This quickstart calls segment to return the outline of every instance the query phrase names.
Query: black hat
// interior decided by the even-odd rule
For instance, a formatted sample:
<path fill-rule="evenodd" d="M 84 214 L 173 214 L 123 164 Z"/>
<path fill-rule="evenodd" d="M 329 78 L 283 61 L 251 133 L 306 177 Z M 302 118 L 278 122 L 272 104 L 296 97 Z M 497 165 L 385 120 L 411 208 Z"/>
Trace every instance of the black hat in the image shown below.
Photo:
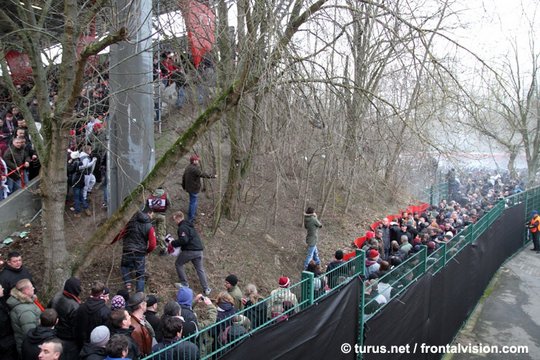
<path fill-rule="evenodd" d="M 81 280 L 75 277 L 72 277 L 67 280 L 66 281 L 64 285 L 64 290 L 69 293 L 76 296 L 79 296 L 81 292 Z"/>
<path fill-rule="evenodd" d="M 147 305 L 148 307 L 152 306 L 160 301 L 159 300 L 155 295 L 148 295 L 146 299 Z"/>
<path fill-rule="evenodd" d="M 229 274 L 225 279 L 225 281 L 232 285 L 232 286 L 236 286 L 238 282 L 238 279 L 236 275 L 233 274 Z"/>
<path fill-rule="evenodd" d="M 129 298 L 128 306 L 133 309 L 147 299 L 144 293 L 142 292 L 138 292 L 134 294 Z"/>

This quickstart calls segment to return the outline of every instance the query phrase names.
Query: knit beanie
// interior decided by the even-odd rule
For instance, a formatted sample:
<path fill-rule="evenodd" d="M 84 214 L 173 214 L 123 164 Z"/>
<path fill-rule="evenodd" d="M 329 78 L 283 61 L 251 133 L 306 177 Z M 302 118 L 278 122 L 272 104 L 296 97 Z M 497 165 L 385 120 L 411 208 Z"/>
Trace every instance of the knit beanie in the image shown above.
<path fill-rule="evenodd" d="M 78 297 L 80 294 L 82 290 L 81 289 L 81 280 L 75 277 L 72 277 L 67 280 L 66 281 L 64 285 L 64 291 L 65 291 L 69 293 Z"/>
<path fill-rule="evenodd" d="M 125 309 L 126 305 L 125 299 L 120 295 L 115 295 L 111 300 L 111 309 L 112 311 L 121 309 Z"/>
<path fill-rule="evenodd" d="M 236 286 L 238 282 L 238 279 L 236 275 L 233 274 L 229 274 L 225 279 L 225 281 L 232 285 L 232 286 Z"/>
<path fill-rule="evenodd" d="M 289 287 L 290 283 L 290 279 L 288 277 L 284 277 L 284 276 L 279 278 L 279 285 L 281 288 L 285 288 Z"/>
<path fill-rule="evenodd" d="M 93 329 L 90 335 L 90 343 L 99 347 L 105 347 L 108 342 L 110 338 L 110 332 L 109 330 L 106 326 L 102 325 Z"/>
<path fill-rule="evenodd" d="M 177 295 L 177 302 L 181 305 L 187 306 L 190 307 L 192 306 L 193 296 L 193 290 L 188 287 L 183 286 L 178 290 Z"/>

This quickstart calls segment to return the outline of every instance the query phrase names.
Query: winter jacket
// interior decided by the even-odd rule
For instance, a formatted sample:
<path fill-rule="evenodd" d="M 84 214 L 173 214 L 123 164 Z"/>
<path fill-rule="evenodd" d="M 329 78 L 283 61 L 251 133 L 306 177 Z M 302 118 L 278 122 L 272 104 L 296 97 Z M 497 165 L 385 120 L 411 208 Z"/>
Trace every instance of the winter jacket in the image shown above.
<path fill-rule="evenodd" d="M 4 354 L 7 352 L 12 351 L 15 347 L 15 341 L 9 313 L 9 309 L 7 305 L 0 300 L 0 354 Z"/>
<path fill-rule="evenodd" d="M 243 308 L 242 299 L 243 295 L 241 290 L 237 287 L 239 286 L 233 286 L 233 287 L 227 290 L 230 296 L 231 295 L 232 296 L 235 302 L 234 306 L 239 310 Z"/>
<path fill-rule="evenodd" d="M 131 317 L 131 322 L 133 329 L 131 336 L 134 341 L 137 345 L 141 356 L 145 356 L 150 354 L 152 349 L 152 337 L 148 329 L 145 325 L 145 321 L 137 319 L 133 314 Z"/>
<path fill-rule="evenodd" d="M 127 329 L 123 329 L 111 328 L 110 331 L 110 335 L 111 337 L 116 334 L 126 335 L 124 336 L 128 337 L 128 341 L 129 339 L 128 353 L 127 357 L 134 360 L 138 360 L 140 358 L 139 349 L 136 343 L 133 339 L 132 335 L 134 328 L 135 327 L 131 326 Z"/>
<path fill-rule="evenodd" d="M 183 338 L 187 337 L 198 332 L 198 320 L 196 315 L 191 307 L 184 305 L 180 304 L 181 308 L 181 315 L 184 319 L 182 335 Z"/>
<path fill-rule="evenodd" d="M 201 171 L 200 165 L 194 164 L 189 164 L 185 169 L 182 180 L 182 187 L 186 192 L 191 193 L 199 193 L 201 189 L 201 178 L 214 178 L 214 176 Z"/>
<path fill-rule="evenodd" d="M 151 326 L 154 330 L 155 332 L 159 327 L 160 320 L 159 318 L 155 312 L 150 310 L 147 310 L 144 315 L 146 320 Z"/>
<path fill-rule="evenodd" d="M 259 327 L 266 322 L 267 318 L 268 309 L 268 305 L 266 301 L 259 301 L 255 303 L 256 304 L 253 308 L 249 308 L 254 305 L 249 298 L 245 305 L 245 309 L 244 315 L 250 319 L 251 323 L 251 329 L 255 329 Z"/>
<path fill-rule="evenodd" d="M 284 306 L 284 301 L 295 307 L 297 306 L 298 302 L 295 294 L 291 292 L 288 288 L 279 288 L 272 291 L 270 295 L 271 299 L 268 303 L 268 318 L 274 318 L 281 315 L 285 311 Z"/>
<path fill-rule="evenodd" d="M 223 320 L 228 318 L 228 320 L 224 322 L 219 325 L 219 332 L 223 331 L 226 327 L 232 324 L 232 318 L 229 318 L 233 315 L 236 314 L 237 310 L 233 305 L 227 302 L 219 302 L 217 305 L 217 315 L 216 322 L 219 322 Z"/>
<path fill-rule="evenodd" d="M 69 179 L 72 187 L 82 189 L 85 185 L 84 176 L 83 172 L 79 169 L 81 165 L 82 167 L 82 161 L 78 158 L 71 161 L 73 162 L 68 163 L 67 170 Z"/>
<path fill-rule="evenodd" d="M 4 302 L 8 299 L 11 289 L 13 289 L 18 281 L 24 279 L 29 279 L 33 284 L 32 276 L 28 270 L 22 265 L 19 269 L 15 269 L 6 264 L 4 268 L 0 273 L 0 283 L 4 289 L 4 296 L 3 300 Z"/>
<path fill-rule="evenodd" d="M 106 324 L 110 315 L 111 311 L 107 306 L 104 300 L 99 298 L 89 297 L 84 303 L 80 305 L 75 314 L 75 331 L 77 344 L 80 346 L 89 341 L 91 332 L 95 327 Z"/>
<path fill-rule="evenodd" d="M 76 314 L 80 304 L 75 299 L 64 294 L 64 292 L 59 292 L 52 299 L 48 307 L 53 308 L 58 312 L 58 323 L 55 328 L 59 338 L 63 340 L 74 340 L 77 338 L 75 330 L 76 326 Z"/>
<path fill-rule="evenodd" d="M 197 360 L 200 358 L 198 346 L 193 343 L 189 341 L 184 341 L 164 352 L 160 353 L 160 358 L 164 359 L 187 360 Z M 178 337 L 173 339 L 165 339 L 157 344 L 152 348 L 152 351 L 155 352 L 159 351 L 173 344 L 178 342 Z"/>
<path fill-rule="evenodd" d="M 38 306 L 34 304 L 33 300 L 15 288 L 12 288 L 11 295 L 7 300 L 7 304 L 10 309 L 10 317 L 18 352 L 20 353 L 22 344 L 25 337 L 28 332 L 38 326 L 41 311 Z"/>
<path fill-rule="evenodd" d="M 308 246 L 316 246 L 318 241 L 318 229 L 322 227 L 322 225 L 317 218 L 316 214 L 304 214 L 304 226 L 307 231 L 306 242 Z"/>
<path fill-rule="evenodd" d="M 123 245 L 123 255 L 138 255 L 143 256 L 152 251 L 156 245 L 154 233 L 153 245 L 151 239 L 151 234 L 154 231 L 151 222 L 151 218 L 146 214 L 140 211 L 132 217 L 126 226 L 122 237 Z"/>
<path fill-rule="evenodd" d="M 37 327 L 29 331 L 26 336 L 22 343 L 21 352 L 22 360 L 32 360 L 37 359 L 40 352 L 39 346 L 45 341 L 56 337 L 56 332 L 53 328 L 40 326 Z"/>
<path fill-rule="evenodd" d="M 83 347 L 80 353 L 79 358 L 82 360 L 103 360 L 106 356 L 105 348 L 89 343 L 86 343 Z"/>
<path fill-rule="evenodd" d="M 192 223 L 187 220 L 182 220 L 178 225 L 177 234 L 179 239 L 172 242 L 173 247 L 180 247 L 182 251 L 203 251 L 204 247 L 199 235 L 196 230 L 193 226 Z"/>
<path fill-rule="evenodd" d="M 4 153 L 3 158 L 6 163 L 8 167 L 9 171 L 13 170 L 27 162 L 29 163 L 31 161 L 31 157 L 28 151 L 24 148 L 19 149 L 11 145 L 8 150 Z M 20 180 L 20 175 L 18 171 L 15 171 L 9 176 L 12 180 L 16 181 Z"/>

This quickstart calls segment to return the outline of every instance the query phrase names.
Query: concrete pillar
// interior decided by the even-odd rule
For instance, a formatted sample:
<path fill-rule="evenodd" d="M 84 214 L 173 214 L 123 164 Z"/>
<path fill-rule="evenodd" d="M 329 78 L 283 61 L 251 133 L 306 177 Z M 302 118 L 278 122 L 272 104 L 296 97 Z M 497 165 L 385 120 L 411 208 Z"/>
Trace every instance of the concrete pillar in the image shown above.
<path fill-rule="evenodd" d="M 124 199 L 145 177 L 153 167 L 155 163 L 154 132 L 153 116 L 154 112 L 152 76 L 153 63 L 152 42 L 151 38 L 152 30 L 152 2 L 144 0 L 116 0 L 116 8 L 119 24 L 127 27 L 129 31 L 129 41 L 119 43 L 111 46 L 110 53 L 109 73 L 110 87 L 110 115 L 108 123 L 109 131 L 109 151 L 107 167 L 109 198 L 108 210 L 110 215 L 120 206 Z"/>

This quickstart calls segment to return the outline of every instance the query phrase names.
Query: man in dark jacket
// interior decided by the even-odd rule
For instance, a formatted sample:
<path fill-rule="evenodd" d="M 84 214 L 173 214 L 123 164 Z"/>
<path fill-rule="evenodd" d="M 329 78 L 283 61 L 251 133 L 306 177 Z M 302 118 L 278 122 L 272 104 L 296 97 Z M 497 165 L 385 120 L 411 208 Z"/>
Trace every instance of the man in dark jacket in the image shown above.
<path fill-rule="evenodd" d="M 127 310 L 116 310 L 111 312 L 110 319 L 110 325 L 111 337 L 117 334 L 126 336 L 129 340 L 128 353 L 127 357 L 133 360 L 139 359 L 139 349 L 137 345 L 132 336 L 134 328 L 131 324 L 131 316 Z"/>
<path fill-rule="evenodd" d="M 90 334 L 95 327 L 106 324 L 109 318 L 111 312 L 102 298 L 105 288 L 104 282 L 97 281 L 92 285 L 91 292 L 91 296 L 83 303 L 79 307 L 75 316 L 75 325 L 76 323 L 75 333 L 77 337 L 77 343 L 79 347 L 90 340 Z"/>
<path fill-rule="evenodd" d="M 304 226 L 307 232 L 306 238 L 307 252 L 306 258 L 304 262 L 304 270 L 306 270 L 311 260 L 313 260 L 317 266 L 320 264 L 320 260 L 318 254 L 317 244 L 318 240 L 318 230 L 322 227 L 322 223 L 318 220 L 317 215 L 313 207 L 308 207 L 304 215 Z"/>
<path fill-rule="evenodd" d="M 3 158 L 8 168 L 8 172 L 15 170 L 8 178 L 8 184 L 10 192 L 12 193 L 22 187 L 22 181 L 26 184 L 28 183 L 28 169 L 32 159 L 29 153 L 26 149 L 24 139 L 13 137 L 12 144 L 4 154 Z M 24 178 L 21 180 L 21 176 Z"/>
<path fill-rule="evenodd" d="M 2 359 L 9 360 L 17 360 L 18 356 L 16 351 L 15 340 L 12 327 L 9 313 L 9 309 L 6 304 L 2 301 L 0 301 L 0 354 L 2 354 Z M 2 298 L 4 294 L 4 289 L 0 283 L 0 298 Z"/>
<path fill-rule="evenodd" d="M 64 360 L 73 359 L 77 359 L 80 349 L 76 341 L 77 336 L 75 332 L 76 324 L 76 314 L 81 302 L 79 298 L 81 291 L 81 283 L 79 279 L 75 277 L 71 277 L 65 282 L 63 291 L 56 294 L 47 307 L 55 309 L 58 314 L 58 323 L 56 329 L 57 337 L 61 339 L 63 343 L 63 350 L 62 357 Z"/>
<path fill-rule="evenodd" d="M 92 330 L 90 337 L 90 343 L 86 343 L 83 347 L 80 353 L 79 358 L 82 360 L 103 360 L 106 356 L 105 346 L 108 342 L 110 338 L 110 331 L 107 326 L 101 325 Z"/>
<path fill-rule="evenodd" d="M 203 253 L 204 247 L 199 235 L 191 222 L 184 219 L 184 215 L 180 210 L 173 215 L 174 220 L 178 225 L 177 233 L 178 235 L 178 240 L 172 241 L 172 247 L 181 247 L 181 251 L 176 260 L 175 265 L 180 282 L 184 286 L 189 287 L 186 274 L 185 275 L 184 265 L 189 262 L 192 262 L 199 278 L 202 289 L 203 288 L 206 295 L 210 294 L 211 290 L 208 286 L 207 279 L 203 265 Z"/>
<path fill-rule="evenodd" d="M 40 345 L 45 341 L 51 339 L 56 338 L 56 333 L 55 326 L 58 321 L 58 313 L 53 309 L 47 309 L 41 313 L 39 320 L 39 325 L 35 328 L 29 331 L 23 341 L 21 349 L 21 356 L 23 360 L 29 359 L 37 359 L 40 352 Z M 65 359 L 77 359 L 77 357 Z"/>
<path fill-rule="evenodd" d="M 188 218 L 189 222 L 193 222 L 195 218 L 198 204 L 198 194 L 201 189 L 201 178 L 217 178 L 217 175 L 211 175 L 206 173 L 202 171 L 199 164 L 200 158 L 196 155 L 192 155 L 190 158 L 190 163 L 185 169 L 183 176 L 182 182 L 182 186 L 185 191 L 189 193 L 189 203 Z"/>
<path fill-rule="evenodd" d="M 192 360 L 199 359 L 199 350 L 196 344 L 189 341 L 185 341 L 178 343 L 178 341 L 182 338 L 183 324 L 181 319 L 177 317 L 166 317 L 163 322 L 163 340 L 153 347 L 153 352 L 157 352 L 166 348 L 173 344 L 177 343 L 177 345 L 160 354 L 163 359 Z"/>
<path fill-rule="evenodd" d="M 4 296 L 0 297 L 0 301 L 5 302 L 10 295 L 10 291 L 16 284 L 20 280 L 25 279 L 29 279 L 33 283 L 31 274 L 23 265 L 22 257 L 20 253 L 16 251 L 11 251 L 13 252 L 8 253 L 6 265 L 5 264 L 4 268 L 0 273 L 0 283 L 4 289 Z"/>
<path fill-rule="evenodd" d="M 124 283 L 128 291 L 132 286 L 131 272 L 134 271 L 136 278 L 136 292 L 144 292 L 145 280 L 145 259 L 146 255 L 151 253 L 156 247 L 156 238 L 155 231 L 151 223 L 154 213 L 150 207 L 146 206 L 142 211 L 138 211 L 129 221 L 116 239 L 122 239 L 123 245 L 121 264 L 121 271 Z"/>

